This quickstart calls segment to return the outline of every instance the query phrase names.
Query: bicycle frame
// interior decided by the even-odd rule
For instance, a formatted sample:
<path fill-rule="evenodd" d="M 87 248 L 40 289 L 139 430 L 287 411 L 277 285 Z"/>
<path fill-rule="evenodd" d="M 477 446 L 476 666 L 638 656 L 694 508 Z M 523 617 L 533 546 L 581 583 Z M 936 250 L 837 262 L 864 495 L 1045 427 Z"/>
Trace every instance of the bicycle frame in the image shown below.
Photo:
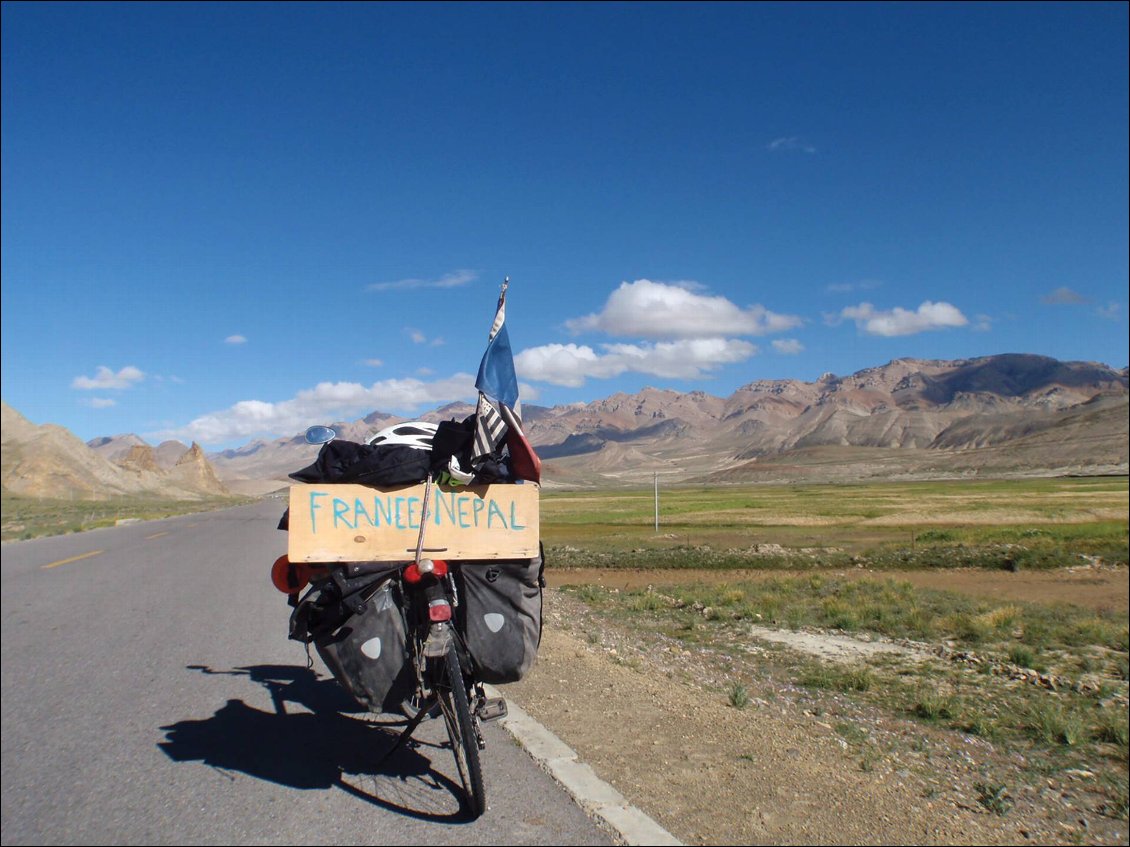
<path fill-rule="evenodd" d="M 417 683 L 415 712 L 386 756 L 390 756 L 408 740 L 422 721 L 439 713 L 443 717 L 471 815 L 478 818 L 486 809 L 485 790 L 479 753 L 486 747 L 479 722 L 505 716 L 505 703 L 501 698 L 487 699 L 482 684 L 474 678 L 472 661 L 455 626 L 455 613 L 459 600 L 452 568 L 459 568 L 458 564 L 422 557 L 432 479 L 429 475 L 425 490 L 415 559 L 402 567 L 399 574 L 408 619 L 408 652 L 415 671 Z"/>

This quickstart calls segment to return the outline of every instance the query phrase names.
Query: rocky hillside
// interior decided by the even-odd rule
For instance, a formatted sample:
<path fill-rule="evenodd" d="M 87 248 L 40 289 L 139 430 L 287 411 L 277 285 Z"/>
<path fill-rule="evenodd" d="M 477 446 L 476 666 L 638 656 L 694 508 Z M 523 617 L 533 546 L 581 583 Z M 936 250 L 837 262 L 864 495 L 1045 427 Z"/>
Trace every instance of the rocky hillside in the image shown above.
<path fill-rule="evenodd" d="M 526 432 L 543 459 L 546 484 L 597 485 L 647 482 L 657 473 L 673 480 L 728 480 L 858 478 L 895 475 L 942 476 L 952 474 L 1127 473 L 1127 372 L 1096 363 L 1068 362 L 1032 355 L 1011 354 L 952 361 L 901 359 L 843 377 L 827 373 L 815 382 L 759 379 L 725 397 L 652 388 L 586 403 L 552 407 L 524 406 Z M 258 443 L 211 457 L 223 479 L 271 479 L 285 485 L 287 473 L 309 463 L 317 452 L 298 437 Z M 360 440 L 399 418 L 375 412 L 361 421 L 337 425 L 343 437 Z M 455 404 L 422 416 L 428 420 L 461 419 L 474 412 L 468 404 Z"/>
<path fill-rule="evenodd" d="M 88 445 L 60 426 L 33 424 L 5 403 L 0 403 L 2 409 L 0 483 L 5 492 L 33 497 L 90 500 L 101 500 L 116 496 L 143 495 L 177 499 L 197 499 L 229 493 L 199 446 L 182 447 L 172 469 L 163 468 L 155 451 L 135 435 L 97 440 L 96 448 Z"/>

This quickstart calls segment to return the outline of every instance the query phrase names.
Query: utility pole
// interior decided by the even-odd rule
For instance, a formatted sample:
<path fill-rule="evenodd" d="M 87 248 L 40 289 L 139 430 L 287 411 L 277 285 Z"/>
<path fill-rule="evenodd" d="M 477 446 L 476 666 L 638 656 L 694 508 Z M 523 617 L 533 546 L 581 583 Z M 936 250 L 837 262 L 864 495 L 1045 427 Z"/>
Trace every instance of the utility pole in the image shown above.
<path fill-rule="evenodd" d="M 654 475 L 654 492 L 655 514 L 654 520 L 655 524 L 655 533 L 658 534 L 659 528 L 659 506 L 658 483 L 658 475 L 657 471 Z"/>

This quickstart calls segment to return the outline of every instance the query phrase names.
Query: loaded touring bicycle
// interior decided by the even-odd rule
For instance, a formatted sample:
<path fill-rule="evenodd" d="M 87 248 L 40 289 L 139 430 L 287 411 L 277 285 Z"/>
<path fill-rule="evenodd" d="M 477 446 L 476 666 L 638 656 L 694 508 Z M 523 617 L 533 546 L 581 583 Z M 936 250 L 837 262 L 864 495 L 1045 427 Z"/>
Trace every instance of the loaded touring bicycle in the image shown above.
<path fill-rule="evenodd" d="M 423 720 L 442 720 L 458 770 L 469 815 L 476 818 L 486 810 L 486 793 L 480 757 L 485 745 L 480 724 L 506 715 L 505 700 L 490 697 L 484 685 L 517 681 L 532 667 L 540 641 L 543 579 L 539 524 L 540 462 L 523 435 L 520 423 L 504 397 L 486 397 L 481 383 L 477 413 L 461 422 L 409 422 L 388 428 L 362 444 L 338 440 L 330 427 L 311 427 L 306 441 L 323 444 L 315 463 L 293 475 L 288 511 L 279 527 L 288 529 L 288 553 L 275 562 L 271 579 L 291 601 L 290 638 L 313 645 L 338 682 L 363 706 L 374 713 L 402 713 L 406 721 L 387 757 L 406 743 Z M 500 410 L 505 424 L 484 435 L 484 420 Z M 484 365 L 502 328 L 497 317 Z M 505 283 L 498 314 L 504 307 Z"/>

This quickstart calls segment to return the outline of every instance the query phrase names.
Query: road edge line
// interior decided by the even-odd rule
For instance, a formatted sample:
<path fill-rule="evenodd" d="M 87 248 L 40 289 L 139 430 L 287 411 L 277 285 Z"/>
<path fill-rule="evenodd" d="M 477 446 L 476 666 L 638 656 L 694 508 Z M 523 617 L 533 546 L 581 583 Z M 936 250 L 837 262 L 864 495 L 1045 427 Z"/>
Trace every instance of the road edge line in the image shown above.
<path fill-rule="evenodd" d="M 498 721 L 543 769 L 570 794 L 576 803 L 587 813 L 598 818 L 611 828 L 629 845 L 668 845 L 682 847 L 682 843 L 648 815 L 633 805 L 616 789 L 601 779 L 590 766 L 580 761 L 578 755 L 559 738 L 539 723 L 510 698 L 505 698 L 509 714 Z M 503 696 L 493 686 L 485 685 L 489 697 Z"/>

